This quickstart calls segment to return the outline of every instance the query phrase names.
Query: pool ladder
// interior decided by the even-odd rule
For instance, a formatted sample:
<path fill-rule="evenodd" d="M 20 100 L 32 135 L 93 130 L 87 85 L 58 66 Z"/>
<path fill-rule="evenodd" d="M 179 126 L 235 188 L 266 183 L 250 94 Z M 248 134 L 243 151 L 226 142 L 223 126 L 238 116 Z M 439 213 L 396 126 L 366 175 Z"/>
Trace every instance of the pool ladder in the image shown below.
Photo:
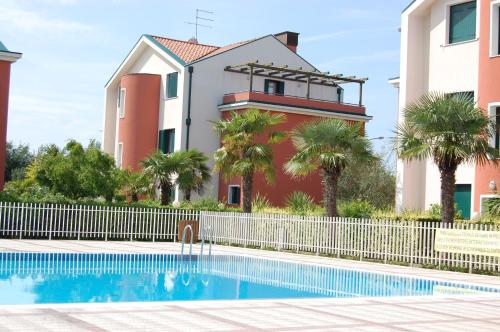
<path fill-rule="evenodd" d="M 182 283 L 186 286 L 188 286 L 191 280 L 192 258 L 193 233 L 192 225 L 186 225 L 183 231 L 182 240 L 181 255 L 181 259 L 185 258 L 184 257 L 184 251 L 186 240 L 186 236 L 188 229 L 190 232 L 189 259 L 187 272 L 188 276 L 187 282 L 184 278 L 185 272 L 182 273 Z M 203 256 L 204 251 L 205 237 L 206 229 L 208 229 L 209 237 L 209 254 L 208 252 L 209 269 L 211 269 L 212 243 L 213 245 L 213 233 L 211 230 L 210 225 L 206 228 L 202 228 L 201 237 L 201 246 L 200 253 L 201 263 L 203 263 Z M 202 280 L 203 284 L 208 285 L 208 280 Z M 201 266 L 201 271 L 203 274 L 203 264 Z"/>
<path fill-rule="evenodd" d="M 205 228 L 202 228 L 201 237 L 201 243 L 200 256 L 203 256 L 204 251 L 205 239 L 205 234 L 208 230 L 209 255 L 209 260 L 211 257 L 212 253 L 213 237 L 213 233 L 210 226 L 209 226 Z M 181 257 L 184 257 L 184 250 L 186 239 L 187 230 L 189 230 L 190 234 L 189 254 L 190 262 L 192 257 L 193 234 L 193 230 L 191 226 L 192 225 L 186 225 L 183 231 L 182 240 L 181 253 Z"/>

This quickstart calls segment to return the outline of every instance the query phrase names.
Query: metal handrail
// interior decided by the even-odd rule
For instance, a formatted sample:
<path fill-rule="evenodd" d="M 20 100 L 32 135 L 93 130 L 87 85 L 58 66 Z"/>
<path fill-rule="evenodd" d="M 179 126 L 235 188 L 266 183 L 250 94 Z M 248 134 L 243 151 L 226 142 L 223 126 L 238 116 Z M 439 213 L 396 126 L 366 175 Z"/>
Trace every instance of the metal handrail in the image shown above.
<path fill-rule="evenodd" d="M 188 286 L 191 280 L 191 275 L 192 255 L 193 234 L 193 230 L 191 226 L 192 225 L 186 225 L 184 228 L 182 237 L 181 258 L 183 262 L 184 254 L 184 248 L 186 237 L 187 232 L 186 232 L 189 228 L 190 234 L 190 244 L 189 251 L 188 272 L 187 270 L 189 278 L 186 282 L 184 278 L 185 271 L 181 271 L 181 279 L 182 283 L 186 286 Z"/>
<path fill-rule="evenodd" d="M 190 261 L 191 259 L 192 254 L 193 236 L 194 236 L 192 227 L 190 226 L 192 225 L 186 225 L 183 231 L 182 242 L 181 253 L 181 257 L 185 256 L 184 255 L 184 247 L 185 243 L 186 231 L 188 228 L 190 231 L 190 240 L 189 255 Z"/>
<path fill-rule="evenodd" d="M 205 240 L 205 233 L 208 228 L 209 237 L 208 239 L 209 245 L 209 260 L 211 257 L 212 253 L 213 237 L 213 232 L 210 226 L 209 226 L 205 228 L 202 228 L 201 245 L 200 256 L 203 256 Z"/>
<path fill-rule="evenodd" d="M 200 259 L 201 265 L 200 263 L 201 281 L 204 286 L 208 286 L 209 280 L 208 278 L 204 279 L 204 258 L 203 254 L 204 250 L 205 238 L 206 233 L 208 233 L 209 250 L 208 259 L 208 275 L 212 274 L 211 273 L 212 265 L 212 246 L 214 242 L 213 237 L 213 231 L 211 227 L 207 226 L 206 228 L 202 228 L 201 237 L 201 242 Z"/>

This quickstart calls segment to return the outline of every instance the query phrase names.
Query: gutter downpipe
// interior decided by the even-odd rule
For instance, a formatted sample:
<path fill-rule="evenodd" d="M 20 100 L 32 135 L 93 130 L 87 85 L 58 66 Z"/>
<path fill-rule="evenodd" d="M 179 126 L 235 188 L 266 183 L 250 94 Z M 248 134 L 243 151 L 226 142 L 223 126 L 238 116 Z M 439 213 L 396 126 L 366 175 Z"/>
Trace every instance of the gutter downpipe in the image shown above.
<path fill-rule="evenodd" d="M 193 66 L 189 66 L 188 69 L 189 76 L 188 95 L 187 117 L 185 122 L 186 124 L 186 150 L 189 150 L 190 129 L 191 121 L 191 104 L 192 86 L 192 82 Z"/>

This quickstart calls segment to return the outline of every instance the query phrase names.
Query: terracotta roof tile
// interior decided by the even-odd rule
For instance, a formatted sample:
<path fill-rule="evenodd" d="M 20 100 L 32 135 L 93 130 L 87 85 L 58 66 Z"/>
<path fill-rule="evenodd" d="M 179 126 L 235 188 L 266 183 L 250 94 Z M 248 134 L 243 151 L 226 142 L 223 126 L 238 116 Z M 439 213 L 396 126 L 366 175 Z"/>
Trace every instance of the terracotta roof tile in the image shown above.
<path fill-rule="evenodd" d="M 166 47 L 180 58 L 187 63 L 189 63 L 198 59 L 220 48 L 215 46 L 199 44 L 191 42 L 183 41 L 167 38 L 156 36 L 151 36 L 161 44 Z"/>
<path fill-rule="evenodd" d="M 187 41 L 183 41 L 174 39 L 157 36 L 150 36 L 158 42 L 167 48 L 185 62 L 190 63 L 205 57 L 207 57 L 215 55 L 234 48 L 247 43 L 251 41 L 251 40 L 239 42 L 228 45 L 221 47 L 217 46 L 200 44 Z"/>

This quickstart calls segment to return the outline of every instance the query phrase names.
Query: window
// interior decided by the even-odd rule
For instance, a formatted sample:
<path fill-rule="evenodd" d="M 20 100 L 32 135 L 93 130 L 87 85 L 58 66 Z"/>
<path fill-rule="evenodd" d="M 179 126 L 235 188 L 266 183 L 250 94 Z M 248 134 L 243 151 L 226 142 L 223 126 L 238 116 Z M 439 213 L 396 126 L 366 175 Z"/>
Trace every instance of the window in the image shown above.
<path fill-rule="evenodd" d="M 167 75 L 167 98 L 172 98 L 177 97 L 178 74 L 177 72 L 176 72 L 168 74 Z"/>
<path fill-rule="evenodd" d="M 496 56 L 500 55 L 500 1 L 496 1 L 491 3 L 490 21 L 490 56 Z"/>
<path fill-rule="evenodd" d="M 236 205 L 240 205 L 240 198 L 241 190 L 239 185 L 229 185 L 228 190 L 228 204 Z"/>
<path fill-rule="evenodd" d="M 494 138 L 494 145 L 495 149 L 500 149 L 500 107 L 497 107 L 496 109 L 494 121 L 495 125 Z"/>
<path fill-rule="evenodd" d="M 158 149 L 164 153 L 166 154 L 173 153 L 175 148 L 174 149 L 175 139 L 175 129 L 165 129 L 159 131 L 159 136 Z"/>
<path fill-rule="evenodd" d="M 117 156 L 116 164 L 117 168 L 121 168 L 122 167 L 123 153 L 123 143 L 119 143 L 118 145 Z"/>
<path fill-rule="evenodd" d="M 284 95 L 284 82 L 275 80 L 271 80 L 267 79 L 264 82 L 264 92 L 267 94 Z"/>
<path fill-rule="evenodd" d="M 121 88 L 119 90 L 118 104 L 119 112 L 119 116 L 120 118 L 124 118 L 125 116 L 125 104 L 126 90 Z"/>
<path fill-rule="evenodd" d="M 340 87 L 337 87 L 336 91 L 337 93 L 337 101 L 339 102 L 343 102 L 343 99 L 344 89 Z"/>
<path fill-rule="evenodd" d="M 457 43 L 475 39 L 476 37 L 476 1 L 471 1 L 469 2 L 463 3 L 451 6 L 449 16 L 449 44 Z"/>

